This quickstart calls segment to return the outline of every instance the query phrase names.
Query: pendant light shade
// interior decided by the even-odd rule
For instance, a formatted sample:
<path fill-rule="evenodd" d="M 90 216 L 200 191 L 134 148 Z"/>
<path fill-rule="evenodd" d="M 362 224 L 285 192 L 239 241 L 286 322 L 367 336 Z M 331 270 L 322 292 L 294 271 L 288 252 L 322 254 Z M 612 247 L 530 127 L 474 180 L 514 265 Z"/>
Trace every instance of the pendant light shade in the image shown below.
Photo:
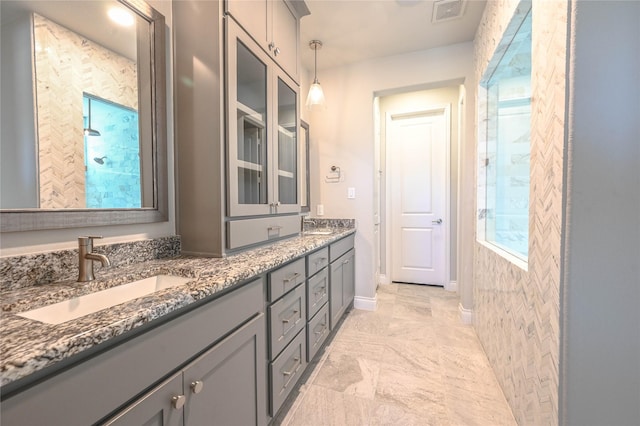
<path fill-rule="evenodd" d="M 318 40 L 312 40 L 309 44 L 310 48 L 314 51 L 314 80 L 310 87 L 306 102 L 307 107 L 310 108 L 315 105 L 324 106 L 325 102 L 325 97 L 321 86 L 318 80 L 317 75 L 317 52 L 322 46 L 322 42 Z"/>

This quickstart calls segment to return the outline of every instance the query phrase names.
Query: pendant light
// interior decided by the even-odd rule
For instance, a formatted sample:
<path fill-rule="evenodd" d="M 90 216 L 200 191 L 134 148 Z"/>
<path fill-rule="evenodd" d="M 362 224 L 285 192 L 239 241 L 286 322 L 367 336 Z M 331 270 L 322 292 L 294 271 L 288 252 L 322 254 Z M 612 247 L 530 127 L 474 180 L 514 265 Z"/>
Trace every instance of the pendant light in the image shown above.
<path fill-rule="evenodd" d="M 314 80 L 310 87 L 306 102 L 307 107 L 310 108 L 315 105 L 324 106 L 325 102 L 325 97 L 321 86 L 317 78 L 317 51 L 322 48 L 322 42 L 318 40 L 312 40 L 309 44 L 310 48 L 314 51 Z"/>
<path fill-rule="evenodd" d="M 91 127 L 91 98 L 88 98 L 88 127 L 84 129 L 84 135 L 87 136 L 101 136 L 100 131 L 96 130 Z"/>

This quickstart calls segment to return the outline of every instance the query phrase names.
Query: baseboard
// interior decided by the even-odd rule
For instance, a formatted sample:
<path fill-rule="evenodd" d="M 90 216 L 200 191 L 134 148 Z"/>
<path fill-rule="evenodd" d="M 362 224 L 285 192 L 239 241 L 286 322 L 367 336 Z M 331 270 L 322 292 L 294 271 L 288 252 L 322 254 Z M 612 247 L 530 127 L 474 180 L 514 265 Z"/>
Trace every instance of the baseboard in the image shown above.
<path fill-rule="evenodd" d="M 453 292 L 457 292 L 458 290 L 458 286 L 457 281 L 451 281 L 447 284 L 445 284 L 444 289 L 447 291 Z"/>
<path fill-rule="evenodd" d="M 388 275 L 380 274 L 379 277 L 379 284 L 388 285 L 386 284 L 391 284 L 391 282 L 387 276 Z"/>
<path fill-rule="evenodd" d="M 354 308 L 362 310 L 373 311 L 377 310 L 377 297 L 371 298 L 359 296 L 354 297 Z"/>
<path fill-rule="evenodd" d="M 469 325 L 473 324 L 473 310 L 464 308 L 460 302 L 459 305 L 460 318 L 463 324 L 467 324 Z"/>

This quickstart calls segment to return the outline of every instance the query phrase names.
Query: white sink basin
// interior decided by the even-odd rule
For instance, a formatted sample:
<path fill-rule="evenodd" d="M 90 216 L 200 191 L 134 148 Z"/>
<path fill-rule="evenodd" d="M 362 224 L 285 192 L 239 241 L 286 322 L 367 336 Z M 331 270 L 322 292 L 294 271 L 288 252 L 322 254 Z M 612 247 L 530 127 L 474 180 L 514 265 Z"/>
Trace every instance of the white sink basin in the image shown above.
<path fill-rule="evenodd" d="M 309 235 L 329 235 L 333 233 L 333 230 L 329 228 L 315 228 L 317 229 L 312 229 L 305 231 L 304 230 L 304 234 Z"/>
<path fill-rule="evenodd" d="M 39 321 L 44 323 L 56 325 L 132 300 L 165 289 L 184 284 L 193 279 L 167 275 L 158 275 L 152 277 L 117 286 L 101 291 L 77 297 L 36 309 L 16 314 L 19 316 Z"/>

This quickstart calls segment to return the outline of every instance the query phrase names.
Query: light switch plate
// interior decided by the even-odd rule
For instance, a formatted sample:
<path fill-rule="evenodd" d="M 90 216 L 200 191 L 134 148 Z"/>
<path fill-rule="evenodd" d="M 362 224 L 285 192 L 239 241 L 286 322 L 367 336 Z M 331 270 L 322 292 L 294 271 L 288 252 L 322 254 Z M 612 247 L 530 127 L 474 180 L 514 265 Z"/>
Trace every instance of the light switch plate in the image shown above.
<path fill-rule="evenodd" d="M 355 188 L 353 187 L 349 187 L 348 190 L 347 198 L 350 199 L 355 199 Z"/>
<path fill-rule="evenodd" d="M 322 204 L 318 204 L 317 207 L 317 213 L 316 211 L 317 216 L 323 216 L 324 214 L 324 206 Z"/>

